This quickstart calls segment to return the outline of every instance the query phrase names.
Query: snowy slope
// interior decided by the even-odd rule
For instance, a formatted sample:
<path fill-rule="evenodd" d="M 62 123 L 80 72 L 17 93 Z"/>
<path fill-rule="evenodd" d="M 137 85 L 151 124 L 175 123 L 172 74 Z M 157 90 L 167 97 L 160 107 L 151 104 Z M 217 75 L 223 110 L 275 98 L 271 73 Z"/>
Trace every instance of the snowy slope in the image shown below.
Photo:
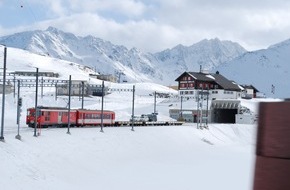
<path fill-rule="evenodd" d="M 94 71 L 82 65 L 50 57 L 42 56 L 25 51 L 20 49 L 12 48 L 7 47 L 7 72 L 22 71 L 36 71 L 36 68 L 39 68 L 39 72 L 54 72 L 60 74 L 59 79 L 63 79 L 68 80 L 70 74 L 72 75 L 74 80 L 88 80 L 89 73 L 93 73 Z M 4 48 L 5 47 L 1 46 L 0 51 L 0 59 L 3 60 L 4 58 Z"/>
<path fill-rule="evenodd" d="M 6 142 L 0 142 L 0 180 L 1 188 L 7 190 L 23 189 L 62 190 L 66 189 L 75 190 L 83 189 L 90 190 L 96 189 L 111 190 L 118 189 L 137 190 L 181 190 L 201 189 L 206 190 L 218 189 L 229 190 L 250 190 L 252 186 L 256 125 L 233 125 L 213 124 L 209 125 L 209 130 L 198 130 L 195 124 L 188 124 L 181 126 L 174 126 L 136 127 L 134 132 L 128 127 L 111 127 L 105 128 L 102 134 L 99 127 L 89 128 L 70 128 L 71 135 L 66 134 L 67 128 L 53 128 L 37 130 L 40 136 L 33 138 L 33 129 L 27 127 L 25 123 L 25 111 L 23 111 L 20 120 L 20 129 L 21 141 L 14 138 L 17 133 L 16 116 L 16 100 L 12 94 L 6 94 L 5 105 L 4 136 Z M 68 75 L 72 75 L 72 79 L 87 79 L 91 71 L 78 64 L 44 56 L 35 55 L 25 51 L 12 48 L 7 49 L 7 64 L 8 72 L 16 70 L 34 71 L 36 66 L 42 71 L 60 72 L 60 79 L 68 79 Z M 121 89 L 132 89 L 133 85 L 136 86 L 135 109 L 135 115 L 153 112 L 154 98 L 150 94 L 155 91 L 169 93 L 176 96 L 177 92 L 164 86 L 152 83 L 130 83 L 124 84 L 106 83 L 110 88 Z M 132 112 L 132 91 L 115 91 L 104 97 L 104 109 L 116 111 L 116 120 L 128 120 Z M 55 88 L 47 87 L 44 91 L 44 98 L 38 97 L 38 105 L 51 106 L 66 106 L 68 97 L 64 96 L 54 99 Z M 173 97 L 169 99 L 157 98 L 158 120 L 169 120 L 169 110 L 171 104 L 178 104 L 178 100 Z M 22 110 L 34 106 L 35 89 L 22 87 L 20 93 L 23 100 Z M 100 97 L 85 97 L 84 106 L 88 109 L 101 109 Z M 71 103 L 73 108 L 78 108 L 82 104 L 78 97 L 72 97 Z M 253 106 L 252 100 L 243 100 L 248 104 Z M 101 81 L 90 79 L 98 85 Z"/>
<path fill-rule="evenodd" d="M 253 166 L 255 157 L 252 142 L 253 126 L 212 126 L 211 130 L 201 131 L 192 126 L 166 127 L 139 127 L 133 132 L 128 128 L 104 128 L 105 133 L 100 133 L 98 128 L 71 128 L 71 135 L 66 135 L 66 129 L 43 129 L 40 136 L 36 138 L 32 136 L 33 132 L 28 130 L 21 133 L 23 141 L 14 140 L 14 134 L 6 134 L 6 143 L 0 143 L 0 166 L 2 171 L 0 175 L 0 182 L 2 189 L 8 190 L 23 189 L 62 190 L 66 189 L 75 190 L 83 189 L 90 190 L 96 189 L 111 190 L 118 189 L 137 190 L 180 190 L 195 189 L 210 190 L 214 189 L 233 190 L 250 190 L 252 186 Z"/>
<path fill-rule="evenodd" d="M 290 56 L 290 39 L 275 45 L 271 46 L 267 49 L 247 53 L 217 68 L 222 74 L 233 80 L 234 80 L 240 84 L 253 84 L 260 92 L 264 93 L 268 97 L 290 98 L 290 64 L 289 60 Z M 274 90 L 272 87 L 273 84 Z"/>

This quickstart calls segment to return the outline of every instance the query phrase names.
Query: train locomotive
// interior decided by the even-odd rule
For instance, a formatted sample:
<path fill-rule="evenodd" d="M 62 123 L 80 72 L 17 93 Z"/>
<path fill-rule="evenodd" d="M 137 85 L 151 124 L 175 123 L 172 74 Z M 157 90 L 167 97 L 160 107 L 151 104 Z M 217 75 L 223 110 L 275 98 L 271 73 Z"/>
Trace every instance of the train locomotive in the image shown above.
<path fill-rule="evenodd" d="M 106 110 L 103 110 L 103 118 L 102 117 L 102 110 L 75 109 L 70 109 L 70 117 L 68 117 L 68 109 L 60 107 L 37 107 L 37 127 L 45 128 L 50 127 L 66 127 L 68 124 L 68 118 L 70 118 L 70 126 L 74 127 L 74 126 L 78 127 L 89 126 L 97 126 L 101 125 L 102 119 L 103 119 L 103 126 L 113 126 L 115 123 L 115 112 Z M 36 111 L 35 108 L 27 108 L 26 124 L 30 127 L 34 128 L 35 116 Z"/>

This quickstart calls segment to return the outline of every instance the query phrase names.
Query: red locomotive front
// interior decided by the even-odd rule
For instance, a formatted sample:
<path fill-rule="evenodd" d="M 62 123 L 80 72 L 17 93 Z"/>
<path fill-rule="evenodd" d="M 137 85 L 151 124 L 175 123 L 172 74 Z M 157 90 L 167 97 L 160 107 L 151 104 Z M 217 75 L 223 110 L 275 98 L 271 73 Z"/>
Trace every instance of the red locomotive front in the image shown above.
<path fill-rule="evenodd" d="M 39 107 L 37 110 L 37 127 L 47 127 L 51 126 L 60 127 L 66 127 L 68 124 L 68 109 L 66 108 L 52 107 Z M 30 127 L 34 127 L 35 115 L 35 108 L 28 108 L 27 111 L 26 124 Z M 70 113 L 70 124 L 71 126 L 75 126 L 76 122 L 76 110 L 71 110 Z"/>

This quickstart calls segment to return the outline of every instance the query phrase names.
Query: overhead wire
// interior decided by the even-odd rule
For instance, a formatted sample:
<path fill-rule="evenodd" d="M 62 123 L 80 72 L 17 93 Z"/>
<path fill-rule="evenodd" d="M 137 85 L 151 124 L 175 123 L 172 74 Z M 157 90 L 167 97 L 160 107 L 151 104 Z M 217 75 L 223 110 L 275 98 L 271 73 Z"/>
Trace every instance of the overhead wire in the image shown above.
<path fill-rule="evenodd" d="M 14 0 L 15 7 L 18 8 L 22 9 L 24 14 L 30 14 L 28 15 L 18 15 L 20 16 L 27 17 L 27 16 L 33 19 L 32 20 L 32 21 L 34 25 L 37 21 L 37 17 L 38 18 L 35 12 L 32 8 L 29 2 L 25 0 Z"/>

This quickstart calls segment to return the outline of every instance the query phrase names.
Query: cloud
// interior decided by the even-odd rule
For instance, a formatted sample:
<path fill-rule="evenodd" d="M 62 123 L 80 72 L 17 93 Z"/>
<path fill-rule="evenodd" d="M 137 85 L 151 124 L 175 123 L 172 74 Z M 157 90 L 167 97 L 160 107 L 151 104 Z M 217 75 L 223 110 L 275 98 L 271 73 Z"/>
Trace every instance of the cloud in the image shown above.
<path fill-rule="evenodd" d="M 130 0 L 121 0 L 123 1 L 117 0 L 54 0 L 53 2 L 50 0 L 43 0 L 40 2 L 38 2 L 38 4 L 42 4 L 48 7 L 48 11 L 52 13 L 53 15 L 58 16 L 71 15 L 77 13 L 94 13 L 107 12 L 112 14 L 116 14 L 117 13 L 121 15 L 125 15 L 129 17 L 139 16 L 143 14 L 146 10 L 146 6 L 140 1 Z"/>
<path fill-rule="evenodd" d="M 290 18 L 290 1 L 284 0 L 278 0 L 274 1 L 270 0 L 259 1 L 245 0 L 206 0 L 138 0 L 52 0 L 30 0 L 30 6 L 37 18 L 35 22 L 25 26 L 18 26 L 14 28 L 8 29 L 2 27 L 0 31 L 2 33 L 10 31 L 38 29 L 45 29 L 49 26 L 54 26 L 65 31 L 74 33 L 81 36 L 92 35 L 110 41 L 115 44 L 124 45 L 129 48 L 136 47 L 144 51 L 160 51 L 167 48 L 171 48 L 179 44 L 187 45 L 191 45 L 205 38 L 213 38 L 217 37 L 224 40 L 231 40 L 239 43 L 249 50 L 264 48 L 275 43 L 289 38 L 290 30 L 290 23 L 288 22 Z"/>
<path fill-rule="evenodd" d="M 180 36 L 182 36 L 182 32 L 170 26 L 166 25 L 161 25 L 151 20 L 129 21 L 123 23 L 119 23 L 114 20 L 110 19 L 106 19 L 96 14 L 85 13 L 83 14 L 76 14 L 74 15 L 46 21 L 39 23 L 36 28 L 40 28 L 44 30 L 49 26 L 53 26 L 62 30 L 66 32 L 71 32 L 79 36 L 92 35 L 103 39 L 119 45 L 123 45 L 129 48 L 137 47 L 144 51 L 155 51 L 166 48 L 171 47 L 176 44 L 176 41 L 178 41 Z"/>

